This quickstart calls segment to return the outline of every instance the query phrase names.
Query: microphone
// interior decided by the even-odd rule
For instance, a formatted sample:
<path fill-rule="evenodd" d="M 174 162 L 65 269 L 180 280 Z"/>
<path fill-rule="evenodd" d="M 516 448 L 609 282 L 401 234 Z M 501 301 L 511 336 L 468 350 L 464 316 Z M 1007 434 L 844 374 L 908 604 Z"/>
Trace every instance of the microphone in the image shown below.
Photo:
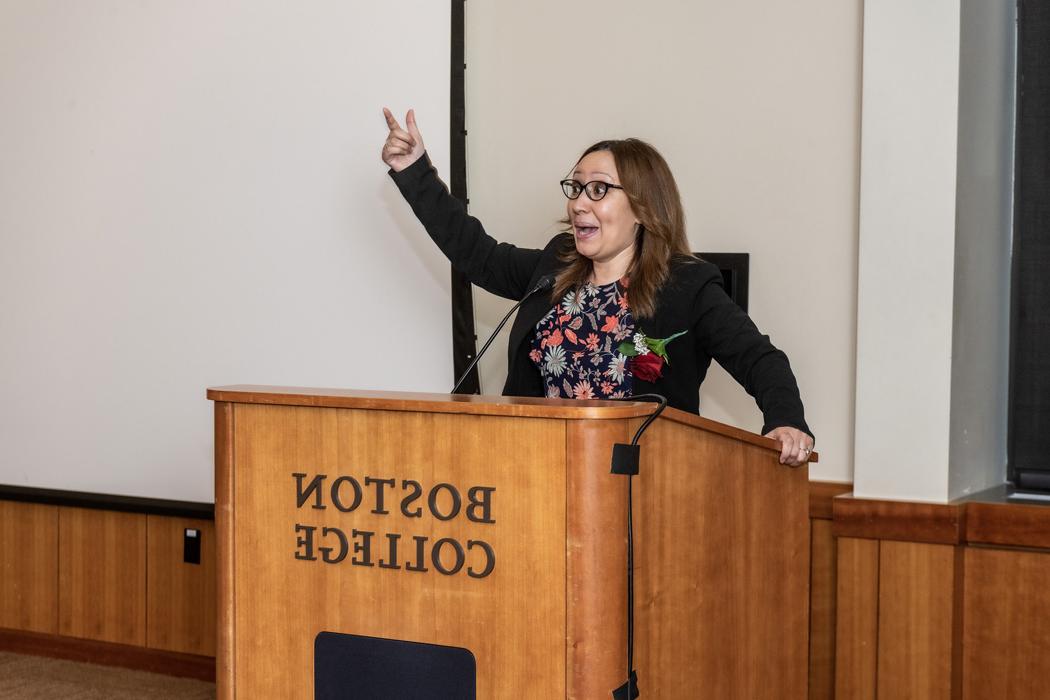
<path fill-rule="evenodd" d="M 525 294 L 521 300 L 510 309 L 490 336 L 482 348 L 457 380 L 450 393 L 455 394 L 466 378 L 480 360 L 511 316 L 524 302 L 537 293 L 553 288 L 555 280 L 555 274 L 548 274 L 541 277 L 530 291 Z"/>

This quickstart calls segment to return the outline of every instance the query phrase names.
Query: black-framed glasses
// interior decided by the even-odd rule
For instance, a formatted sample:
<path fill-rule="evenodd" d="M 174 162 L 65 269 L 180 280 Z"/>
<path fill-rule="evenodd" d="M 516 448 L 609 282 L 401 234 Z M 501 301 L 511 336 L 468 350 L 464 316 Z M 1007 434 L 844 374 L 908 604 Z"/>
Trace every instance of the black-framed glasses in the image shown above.
<path fill-rule="evenodd" d="M 604 198 L 610 189 L 617 189 L 624 190 L 622 186 L 600 181 L 590 181 L 585 184 L 573 179 L 567 179 L 560 182 L 563 192 L 568 199 L 573 200 L 577 199 L 582 193 L 586 192 L 588 198 L 593 201 L 598 201 Z"/>

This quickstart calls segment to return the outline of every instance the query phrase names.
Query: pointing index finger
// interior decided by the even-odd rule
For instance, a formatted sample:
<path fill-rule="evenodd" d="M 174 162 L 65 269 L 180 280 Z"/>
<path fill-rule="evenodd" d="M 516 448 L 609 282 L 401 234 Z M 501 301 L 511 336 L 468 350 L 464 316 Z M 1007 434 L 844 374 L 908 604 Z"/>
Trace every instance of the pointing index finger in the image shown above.
<path fill-rule="evenodd" d="M 392 130 L 396 129 L 400 129 L 400 126 L 389 109 L 384 106 L 383 112 L 388 128 Z"/>

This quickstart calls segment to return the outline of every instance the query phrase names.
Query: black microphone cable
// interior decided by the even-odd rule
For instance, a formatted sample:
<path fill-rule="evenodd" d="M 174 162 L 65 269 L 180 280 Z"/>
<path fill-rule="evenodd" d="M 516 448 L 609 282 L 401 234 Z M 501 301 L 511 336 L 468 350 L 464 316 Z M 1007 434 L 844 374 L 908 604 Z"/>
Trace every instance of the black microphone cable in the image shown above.
<path fill-rule="evenodd" d="M 633 510 L 633 476 L 638 473 L 640 449 L 638 445 L 639 439 L 652 422 L 663 412 L 667 405 L 667 398 L 658 394 L 651 393 L 636 395 L 617 400 L 623 401 L 646 400 L 654 401 L 659 404 L 641 424 L 635 433 L 629 445 L 618 444 L 614 446 L 612 472 L 626 475 L 628 479 L 627 510 L 627 679 L 623 686 L 613 693 L 614 700 L 633 700 L 638 696 L 637 685 L 637 676 L 634 670 L 634 565 Z"/>

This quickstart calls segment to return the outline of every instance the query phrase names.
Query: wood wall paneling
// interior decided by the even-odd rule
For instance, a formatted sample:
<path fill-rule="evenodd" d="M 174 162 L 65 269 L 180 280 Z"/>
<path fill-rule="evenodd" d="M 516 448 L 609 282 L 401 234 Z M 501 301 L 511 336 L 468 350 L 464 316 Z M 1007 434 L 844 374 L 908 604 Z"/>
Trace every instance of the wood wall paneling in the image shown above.
<path fill-rule="evenodd" d="M 958 544 L 964 540 L 964 506 L 960 504 L 945 504 L 875 500 L 849 497 L 840 497 L 833 500 L 834 535 L 844 537 L 946 544 Z"/>
<path fill-rule="evenodd" d="M 849 490 L 849 484 L 810 484 L 810 542 L 809 698 L 966 697 L 1050 698 L 1042 650 L 1050 647 L 1050 552 L 1003 549 L 993 545 L 1047 547 L 1050 508 L 978 502 L 948 505 L 877 502 L 835 497 Z M 91 639 L 190 654 L 200 660 L 216 654 L 215 530 L 212 522 L 0 500 L 0 627 Z M 231 405 L 217 403 L 217 469 L 232 461 L 233 410 Z M 183 528 L 195 527 L 203 531 L 202 565 L 182 564 Z M 233 489 L 233 474 L 218 471 L 216 517 L 224 517 L 222 494 Z M 993 546 L 951 547 L 954 541 Z M 861 532 L 880 539 L 857 538 Z"/>
<path fill-rule="evenodd" d="M 1048 673 L 1047 651 L 1050 647 L 1050 553 L 971 547 L 965 551 L 965 572 L 966 580 L 963 628 L 963 698 L 970 700 L 989 698 L 1009 698 L 1013 700 L 1050 699 L 1050 677 Z"/>
<path fill-rule="evenodd" d="M 147 645 L 152 648 L 214 657 L 216 648 L 216 590 L 215 527 L 212 521 L 172 518 L 147 515 Z M 199 531 L 200 564 L 184 563 L 184 535 L 186 528 Z"/>
<path fill-rule="evenodd" d="M 58 509 L 53 506 L 0 501 L 0 596 L 0 627 L 49 633 L 56 633 L 58 624 Z"/>
<path fill-rule="evenodd" d="M 835 681 L 835 618 L 836 596 L 836 553 L 831 521 L 814 517 L 811 522 L 809 675 L 809 699 L 814 700 L 829 700 L 834 697 Z"/>
<path fill-rule="evenodd" d="M 843 537 L 838 539 L 837 558 L 836 650 L 835 661 L 835 697 L 839 700 L 873 700 L 876 696 L 876 682 L 879 618 L 879 541 Z"/>
<path fill-rule="evenodd" d="M 905 542 L 881 541 L 879 557 L 879 610 L 877 683 L 879 700 L 896 700 L 901 698 L 950 699 L 952 695 L 952 679 L 954 604 L 956 577 L 955 558 L 961 555 L 961 549 L 952 546 Z"/>
<path fill-rule="evenodd" d="M 146 646 L 146 515 L 63 507 L 59 512 L 58 605 L 59 633 L 64 635 L 141 646 Z"/>
<path fill-rule="evenodd" d="M 1043 505 L 1027 505 L 1007 503 L 991 503 L 971 502 L 966 504 L 966 539 L 968 543 L 998 545 L 1050 549 L 1050 507 Z"/>
<path fill-rule="evenodd" d="M 822 482 L 810 481 L 809 486 L 809 514 L 811 518 L 830 520 L 833 516 L 833 504 L 836 497 L 852 492 L 852 483 L 834 482 Z"/>
<path fill-rule="evenodd" d="M 129 645 L 50 634 L 15 630 L 0 629 L 0 649 L 18 654 L 56 658 L 131 669 L 214 682 L 215 678 L 215 657 L 186 654 Z M 86 695 L 76 695 L 77 699 L 90 697 Z M 4 694 L 4 698 L 14 697 Z"/>
<path fill-rule="evenodd" d="M 852 492 L 852 484 L 835 482 L 811 482 L 809 484 L 810 548 L 811 554 L 810 591 L 809 700 L 832 700 L 835 692 L 835 653 L 837 573 L 837 546 L 832 524 L 834 498 Z"/>

